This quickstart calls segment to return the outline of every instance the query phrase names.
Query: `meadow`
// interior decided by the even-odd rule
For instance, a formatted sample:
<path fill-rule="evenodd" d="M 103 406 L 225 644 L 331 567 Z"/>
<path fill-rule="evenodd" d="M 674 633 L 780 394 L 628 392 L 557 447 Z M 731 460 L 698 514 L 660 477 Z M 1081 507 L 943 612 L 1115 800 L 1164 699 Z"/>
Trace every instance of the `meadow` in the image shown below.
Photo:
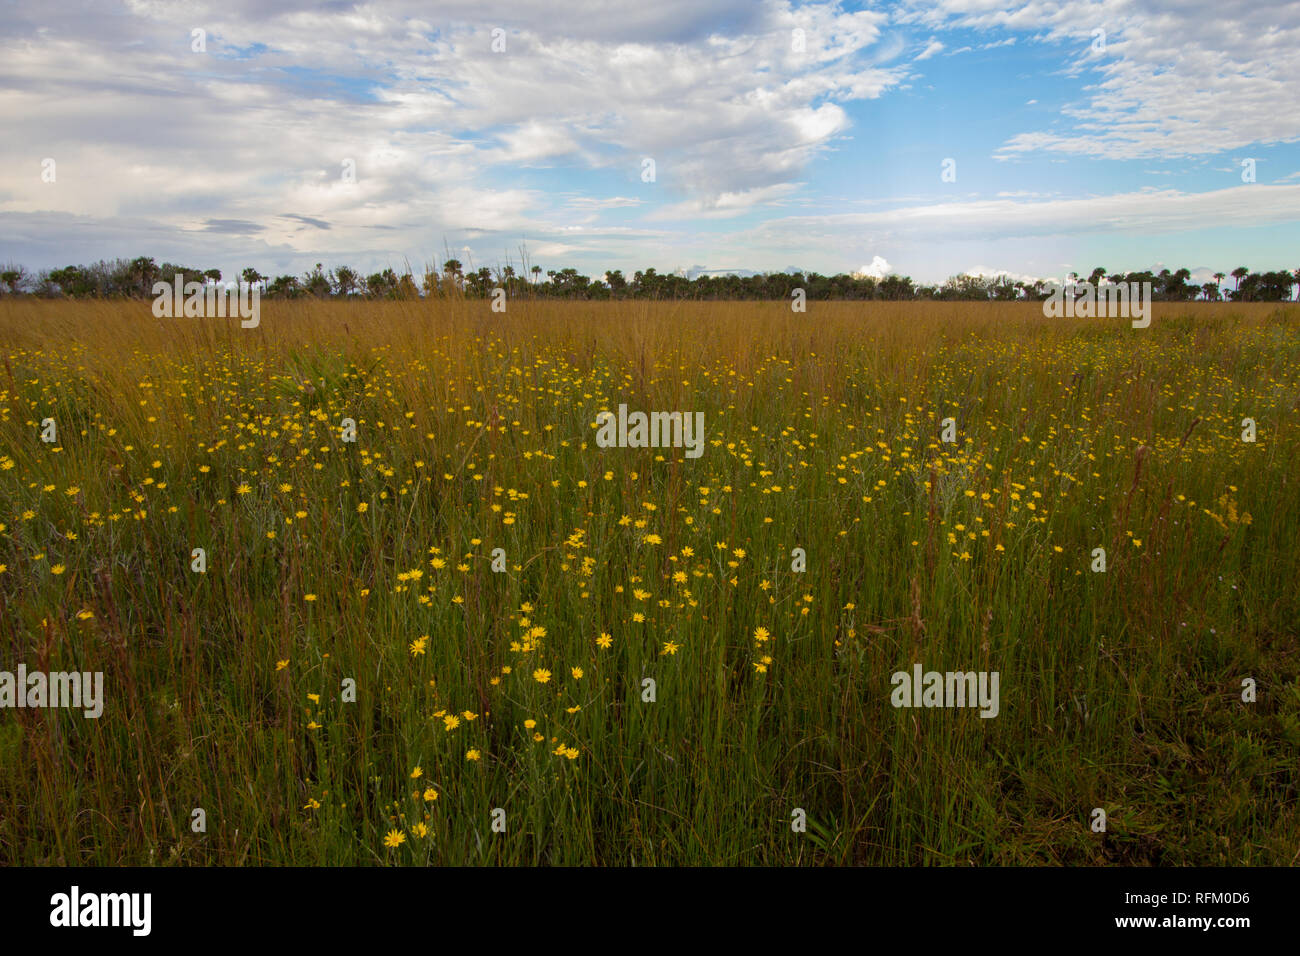
<path fill-rule="evenodd" d="M 265 302 L 255 330 L 230 319 L 154 319 L 147 301 L 52 302 L 0 300 L 0 669 L 104 672 L 104 714 L 95 720 L 69 709 L 0 709 L 0 863 L 113 865 L 846 865 L 1290 865 L 1300 856 L 1300 436 L 1300 305 L 1157 303 L 1148 329 L 1113 319 L 1044 319 L 1039 303 L 812 303 L 802 316 L 783 303 L 513 302 L 500 315 L 485 301 Z M 1000 711 L 895 708 L 890 676 L 919 663 L 930 670 L 998 672 Z M 704 413 L 703 449 L 597 447 L 596 416 L 618 408 Z"/>

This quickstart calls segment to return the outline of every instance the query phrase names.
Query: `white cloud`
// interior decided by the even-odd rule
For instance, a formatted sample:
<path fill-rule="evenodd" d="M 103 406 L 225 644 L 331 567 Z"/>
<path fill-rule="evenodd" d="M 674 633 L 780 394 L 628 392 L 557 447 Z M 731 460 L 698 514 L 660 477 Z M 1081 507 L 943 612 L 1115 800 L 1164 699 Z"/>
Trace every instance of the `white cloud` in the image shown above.
<path fill-rule="evenodd" d="M 887 261 L 881 256 L 875 255 L 872 259 L 871 263 L 862 267 L 854 273 L 855 276 L 862 277 L 869 277 L 877 279 L 881 279 L 894 271 Z"/>
<path fill-rule="evenodd" d="M 930 58 L 943 50 L 946 46 L 941 42 L 932 38 L 922 52 L 914 58 L 914 62 L 922 61 Z"/>
<path fill-rule="evenodd" d="M 622 196 L 605 198 L 574 196 L 566 199 L 566 204 L 572 206 L 584 209 L 604 209 L 633 207 L 645 204 L 645 200 Z"/>
<path fill-rule="evenodd" d="M 1038 281 L 1045 281 L 1044 277 L 1036 276 L 983 266 L 976 266 L 964 271 L 963 275 L 987 279 L 1000 279 L 1005 278 L 1015 282 L 1023 282 L 1031 285 Z"/>
<path fill-rule="evenodd" d="M 882 233 L 928 237 L 966 236 L 991 238 L 1138 232 L 1149 234 L 1204 228 L 1206 223 L 1213 223 L 1216 228 L 1288 223 L 1300 220 L 1300 185 L 1249 184 L 1205 193 L 1186 193 L 1171 189 L 1149 190 L 1079 198 L 1055 198 L 1036 201 L 1019 201 L 1009 198 L 928 203 L 875 212 L 833 214 L 814 217 L 788 217 L 765 224 L 767 228 L 793 232 L 799 230 L 815 231 L 829 227 L 877 230 Z"/>
<path fill-rule="evenodd" d="M 778 199 L 794 190 L 795 184 L 779 184 L 767 187 L 739 192 L 726 192 L 719 195 L 702 199 L 694 199 L 656 209 L 645 217 L 647 221 L 655 221 L 689 219 L 718 219 L 733 218 L 750 211 L 753 207 Z"/>
<path fill-rule="evenodd" d="M 1208 155 L 1251 145 L 1300 141 L 1300 111 L 1285 106 L 1300 101 L 1300 2 L 1227 4 L 1214 0 L 1068 0 L 1018 0 L 1009 4 L 990 0 L 907 0 L 907 8 L 896 15 L 898 22 L 920 24 L 932 30 L 954 29 L 1013 34 L 997 42 L 1006 43 L 1020 37 L 1060 47 L 1062 73 L 1096 73 L 1082 101 L 1061 111 L 1072 124 L 1064 130 L 1028 130 L 1009 139 L 998 152 L 1003 158 L 1040 151 L 1099 158 L 1122 159 Z M 1106 32 L 1104 52 L 1093 50 L 1093 30 L 1101 26 Z"/>
<path fill-rule="evenodd" d="M 725 218 L 789 194 L 808 168 L 850 125 L 843 103 L 879 96 L 905 79 L 906 67 L 873 65 L 864 54 L 879 40 L 887 13 L 845 11 L 829 0 L 792 8 L 783 0 L 679 0 L 621 7 L 615 16 L 601 0 L 496 4 L 457 0 L 440 5 L 436 22 L 416 0 L 394 0 L 344 7 L 256 0 L 168 3 L 129 0 L 124 7 L 9 9 L 0 43 L 0 219 L 56 213 L 149 223 L 150 243 L 212 220 L 260 224 L 265 242 L 320 255 L 370 247 L 379 229 L 394 247 L 437 248 L 445 232 L 553 236 L 620 204 L 567 204 L 541 190 L 510 182 L 511 172 L 558 166 L 612 176 L 621 199 L 669 204 L 666 214 Z M 273 218 L 286 211 L 329 223 L 327 231 Z M 190 31 L 197 24 L 207 30 L 207 53 L 191 52 Z M 58 160 L 57 184 L 40 182 L 40 160 Z M 657 182 L 638 179 L 643 156 L 656 159 Z M 506 52 L 492 53 L 491 28 L 506 30 Z M 791 49 L 794 28 L 805 29 L 806 51 Z M 355 161 L 356 182 L 342 180 L 343 161 Z M 72 220 L 49 217 L 52 232 Z"/>
<path fill-rule="evenodd" d="M 335 5 L 257 0 L 127 1 L 122 5 L 9 5 L 0 47 L 0 255 L 48 265 L 140 252 L 219 265 L 265 259 L 280 269 L 337 256 L 363 268 L 456 243 L 490 256 L 526 241 L 533 256 L 593 256 L 602 268 L 627 261 L 727 261 L 754 268 L 860 262 L 912 272 L 950 238 L 973 246 L 948 250 L 944 269 L 1006 258 L 975 243 L 1019 243 L 1061 258 L 1078 235 L 1131 236 L 1300 222 L 1295 172 L 1268 181 L 1259 144 L 1300 140 L 1300 113 L 1285 107 L 1300 98 L 1300 2 L 1239 8 L 1200 0 L 934 0 L 905 0 L 901 11 L 847 11 L 831 0 L 795 7 L 785 0 L 678 0 L 611 7 L 603 0 L 493 2 L 446 0 L 434 16 L 417 0 Z M 994 181 L 980 198 L 905 194 L 928 188 L 903 181 L 893 193 L 834 185 L 835 201 L 805 190 L 818 160 L 847 143 L 853 103 L 908 89 L 925 59 L 971 51 L 967 39 L 983 50 L 1019 46 L 998 56 L 1009 67 L 1045 49 L 1060 54 L 1055 72 L 1087 83 L 1063 112 L 1023 110 L 1034 124 L 1005 139 L 997 155 L 1005 160 L 1042 152 L 1054 159 L 1156 157 L 1151 175 L 1209 169 L 1177 159 L 1226 152 L 1225 183 L 1237 184 L 1241 156 L 1259 158 L 1262 182 L 1198 194 L 1160 188 L 1065 198 L 1048 182 Z M 208 54 L 190 52 L 190 29 L 208 30 Z M 57 183 L 40 182 L 42 158 L 58 160 Z M 639 180 L 644 156 L 656 160 L 656 182 Z M 492 53 L 491 30 L 506 29 L 507 51 Z M 1092 51 L 1092 29 L 1107 28 L 1106 52 Z M 730 222 L 760 211 L 767 221 L 730 227 Z M 344 160 L 355 161 L 356 182 L 341 178 Z M 891 132 L 864 124 L 855 140 Z M 804 53 L 790 42 L 794 29 L 804 29 Z M 809 208 L 829 208 L 833 215 L 790 215 Z M 1056 105 L 1060 96 L 1025 88 Z"/>

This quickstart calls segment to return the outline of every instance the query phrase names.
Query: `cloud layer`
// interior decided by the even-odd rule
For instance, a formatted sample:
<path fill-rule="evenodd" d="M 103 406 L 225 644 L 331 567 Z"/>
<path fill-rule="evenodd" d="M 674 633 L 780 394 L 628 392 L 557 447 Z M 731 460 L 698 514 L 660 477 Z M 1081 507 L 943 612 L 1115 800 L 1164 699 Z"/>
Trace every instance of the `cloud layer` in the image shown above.
<path fill-rule="evenodd" d="M 0 44 L 0 256 L 43 266 L 109 255 L 149 254 L 289 269 L 315 259 L 347 260 L 366 268 L 441 251 L 446 240 L 495 260 L 527 241 L 533 254 L 600 258 L 605 265 L 652 264 L 677 253 L 715 266 L 770 267 L 794 244 L 822 270 L 890 257 L 889 241 L 921 242 L 941 236 L 996 240 L 1047 234 L 1197 228 L 1199 215 L 1240 228 L 1297 222 L 1297 187 L 1276 185 L 1193 193 L 1173 188 L 1068 197 L 1007 189 L 989 197 L 934 194 L 866 213 L 826 211 L 817 178 L 827 159 L 856 145 L 855 114 L 909 93 L 931 70 L 983 51 L 1012 63 L 1029 47 L 1059 51 L 1059 74 L 1077 79 L 1081 94 L 1052 121 L 1012 131 L 992 153 L 1012 165 L 1033 157 L 1181 162 L 1300 138 L 1300 3 L 1235 7 L 1189 0 L 1038 0 L 1001 6 L 982 0 L 909 0 L 881 10 L 853 11 L 833 2 L 793 5 L 786 0 L 632 3 L 449 2 L 338 3 L 126 0 L 69 8 L 32 2 L 11 9 Z M 43 180 L 44 160 L 53 160 L 53 182 Z"/>

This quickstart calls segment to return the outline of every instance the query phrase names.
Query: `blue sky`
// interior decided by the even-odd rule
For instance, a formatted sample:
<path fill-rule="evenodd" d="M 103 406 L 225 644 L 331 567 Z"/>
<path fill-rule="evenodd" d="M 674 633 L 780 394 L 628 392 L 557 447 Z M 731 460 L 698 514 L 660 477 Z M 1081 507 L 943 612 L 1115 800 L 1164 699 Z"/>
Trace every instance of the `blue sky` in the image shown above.
<path fill-rule="evenodd" d="M 1215 270 L 1300 268 L 1300 2 L 1230 5 L 1192 0 L 1073 0 L 996 4 L 982 0 L 849 4 L 746 0 L 646 3 L 439 3 L 95 2 L 67 5 L 0 3 L 6 27 L 0 46 L 0 259 L 39 268 L 138 254 L 205 267 L 303 273 L 316 262 L 371 270 L 443 261 L 448 252 L 474 266 L 529 260 L 545 269 L 776 269 L 907 274 L 927 282 L 970 271 L 1047 279 L 1101 265 L 1113 270 L 1189 266 L 1202 280 Z M 1243 161 L 1254 161 L 1254 182 L 1243 181 Z M 654 159 L 654 181 L 642 179 L 645 159 Z"/>

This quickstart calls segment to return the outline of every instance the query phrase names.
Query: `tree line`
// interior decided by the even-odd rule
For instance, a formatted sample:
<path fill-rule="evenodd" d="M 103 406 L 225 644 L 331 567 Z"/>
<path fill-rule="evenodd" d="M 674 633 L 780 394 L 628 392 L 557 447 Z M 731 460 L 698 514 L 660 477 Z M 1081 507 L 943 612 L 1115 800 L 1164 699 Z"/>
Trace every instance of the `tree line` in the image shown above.
<path fill-rule="evenodd" d="M 1054 285 L 1050 280 L 1018 281 L 1007 277 L 953 276 L 939 285 L 915 284 L 910 277 L 890 274 L 880 278 L 857 275 L 780 272 L 752 275 L 701 275 L 694 278 L 648 269 L 637 271 L 629 278 L 619 269 L 594 279 L 571 268 L 545 271 L 535 265 L 518 273 L 512 265 L 469 270 L 452 257 L 439 268 L 430 264 L 417 277 L 408 267 L 400 273 L 390 267 L 367 276 L 345 265 L 326 270 L 320 263 L 303 275 L 264 276 L 254 268 L 244 268 L 234 280 L 257 284 L 262 295 L 273 299 L 324 298 L 406 299 L 453 296 L 487 298 L 502 288 L 508 298 L 541 298 L 583 300 L 659 299 L 676 300 L 789 300 L 797 288 L 812 300 L 1042 301 L 1048 298 Z M 172 282 L 179 273 L 185 282 L 218 283 L 224 279 L 220 269 L 201 269 L 140 257 L 32 272 L 13 264 L 0 269 L 0 295 L 27 295 L 50 298 L 152 298 L 155 282 Z M 1214 274 L 1215 282 L 1192 283 L 1189 269 L 1113 273 L 1100 266 L 1087 275 L 1071 274 L 1066 281 L 1150 283 L 1156 301 L 1292 301 L 1292 286 L 1300 286 L 1300 269 L 1254 272 L 1244 266 Z"/>

